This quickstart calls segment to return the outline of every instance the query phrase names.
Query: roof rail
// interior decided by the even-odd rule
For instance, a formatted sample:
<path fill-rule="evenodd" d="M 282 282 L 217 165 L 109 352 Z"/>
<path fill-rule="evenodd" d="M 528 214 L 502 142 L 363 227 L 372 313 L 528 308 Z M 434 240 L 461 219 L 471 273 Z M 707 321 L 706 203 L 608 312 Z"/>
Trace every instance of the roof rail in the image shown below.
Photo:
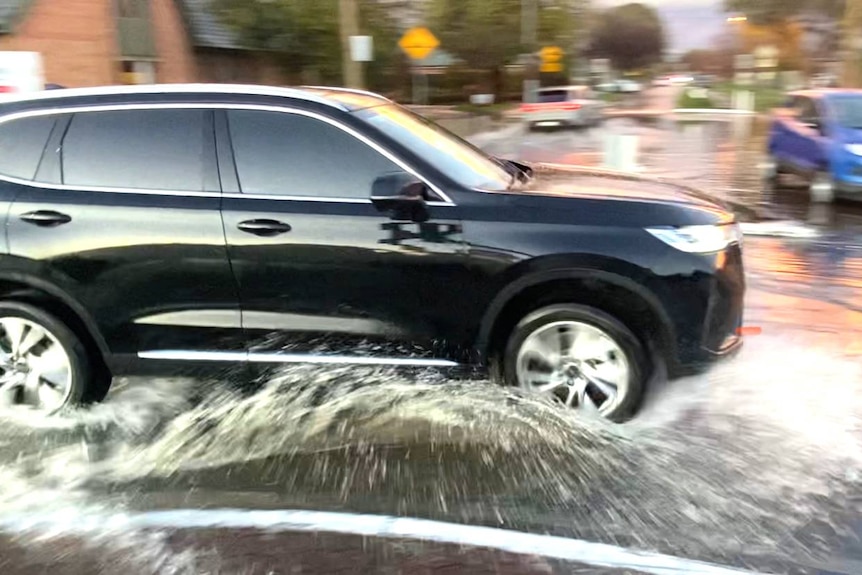
<path fill-rule="evenodd" d="M 359 95 L 363 95 L 390 102 L 391 100 L 380 94 L 365 90 L 340 87 L 326 86 L 304 85 L 299 87 L 303 89 L 349 93 Z"/>
<path fill-rule="evenodd" d="M 63 99 L 81 96 L 152 94 L 169 93 L 173 94 L 190 93 L 202 93 L 217 94 L 222 93 L 271 96 L 300 99 L 325 105 L 347 111 L 344 105 L 334 100 L 312 92 L 298 88 L 288 88 L 257 85 L 187 83 L 189 84 L 160 84 L 107 86 L 78 88 L 68 88 L 16 94 L 2 100 L 5 102 L 56 99 Z"/>

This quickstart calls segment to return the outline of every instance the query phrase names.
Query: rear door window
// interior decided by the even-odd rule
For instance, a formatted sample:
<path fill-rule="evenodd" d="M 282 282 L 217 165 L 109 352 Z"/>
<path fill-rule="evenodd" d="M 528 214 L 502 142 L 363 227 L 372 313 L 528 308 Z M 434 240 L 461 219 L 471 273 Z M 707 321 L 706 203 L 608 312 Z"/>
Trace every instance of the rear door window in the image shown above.
<path fill-rule="evenodd" d="M 56 115 L 30 117 L 13 120 L 0 124 L 0 174 L 21 179 L 30 180 L 34 178 L 45 149 L 48 140 L 56 120 Z"/>
<path fill-rule="evenodd" d="M 205 154 L 209 152 L 205 135 L 211 112 L 200 109 L 138 109 L 76 113 L 72 119 L 63 142 L 62 151 L 63 183 L 71 186 L 120 188 L 172 191 L 203 191 L 205 186 Z"/>

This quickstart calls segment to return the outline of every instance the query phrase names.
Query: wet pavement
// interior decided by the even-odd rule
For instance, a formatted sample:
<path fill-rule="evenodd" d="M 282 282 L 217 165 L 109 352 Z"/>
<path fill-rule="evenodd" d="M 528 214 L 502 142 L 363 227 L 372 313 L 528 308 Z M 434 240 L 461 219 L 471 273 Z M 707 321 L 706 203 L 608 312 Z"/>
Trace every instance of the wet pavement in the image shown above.
<path fill-rule="evenodd" d="M 544 400 L 481 382 L 451 380 L 439 373 L 408 374 L 380 369 L 327 369 L 299 366 L 268 375 L 257 392 L 238 388 L 236 379 L 141 379 L 118 382 L 103 406 L 42 421 L 22 415 L 5 421 L 0 447 L 0 552 L 0 573 L 255 573 L 710 573 L 710 566 L 672 563 L 673 557 L 765 573 L 862 573 L 862 212 L 852 205 L 811 208 L 790 184 L 784 197 L 770 202 L 757 186 L 758 130 L 753 126 L 740 141 L 729 123 L 705 123 L 697 130 L 646 123 L 616 118 L 600 129 L 642 129 L 645 172 L 676 169 L 677 178 L 775 210 L 805 233 L 782 234 L 757 222 L 747 229 L 745 252 L 748 275 L 747 324 L 762 327 L 762 335 L 750 338 L 738 356 L 696 376 L 651 386 L 643 411 L 631 424 L 616 426 L 574 414 Z M 489 138 L 480 144 L 503 155 L 556 162 L 593 157 L 602 132 L 583 131 Z M 300 527 L 289 519 L 298 509 L 381 516 L 384 532 L 341 531 L 337 523 L 310 520 Z M 558 542 L 542 547 L 521 534 L 556 536 L 636 551 L 610 557 L 608 548 Z M 392 516 L 435 520 L 420 542 L 417 531 L 398 530 Z M 458 525 L 500 529 L 480 537 L 473 531 L 461 538 Z"/>

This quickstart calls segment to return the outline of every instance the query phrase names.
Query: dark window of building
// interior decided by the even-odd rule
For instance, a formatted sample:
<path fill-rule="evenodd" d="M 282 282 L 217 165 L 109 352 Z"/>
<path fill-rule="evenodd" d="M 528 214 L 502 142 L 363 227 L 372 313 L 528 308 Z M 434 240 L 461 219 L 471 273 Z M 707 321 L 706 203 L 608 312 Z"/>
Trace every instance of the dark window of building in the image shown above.
<path fill-rule="evenodd" d="M 275 112 L 241 110 L 229 112 L 230 130 L 242 193 L 257 194 L 328 197 L 337 198 L 366 198 L 370 196 L 374 180 L 383 175 L 403 171 L 395 164 L 369 145 L 337 127 L 317 119 L 295 114 Z"/>
<path fill-rule="evenodd" d="M 204 186 L 204 129 L 208 112 L 204 110 L 182 110 L 152 109 L 78 113 L 73 117 L 63 143 L 63 180 L 65 184 L 77 186 L 183 191 L 202 191 Z"/>
<path fill-rule="evenodd" d="M 13 177 L 29 180 L 34 178 L 51 132 L 56 120 L 56 116 L 40 116 L 19 119 L 0 124 L 0 174 Z"/>

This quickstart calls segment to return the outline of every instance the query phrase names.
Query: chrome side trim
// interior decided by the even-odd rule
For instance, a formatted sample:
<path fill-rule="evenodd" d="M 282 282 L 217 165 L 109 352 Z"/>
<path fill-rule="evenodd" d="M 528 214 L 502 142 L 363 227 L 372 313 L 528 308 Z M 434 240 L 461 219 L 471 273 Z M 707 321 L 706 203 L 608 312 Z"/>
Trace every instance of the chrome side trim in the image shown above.
<path fill-rule="evenodd" d="M 455 206 L 451 199 L 439 188 L 405 162 L 376 142 L 353 129 L 333 119 L 318 113 L 288 107 L 248 104 L 202 103 L 151 103 L 149 104 L 119 104 L 66 107 L 13 113 L 0 117 L 0 124 L 24 118 L 76 113 L 131 110 L 168 109 L 203 109 L 254 110 L 293 114 L 313 118 L 331 125 L 347 133 L 378 152 L 408 173 L 417 178 L 443 200 L 427 202 L 431 206 Z M 127 193 L 174 196 L 249 199 L 257 199 L 338 203 L 370 203 L 370 199 L 358 198 L 331 198 L 316 196 L 275 196 L 255 194 L 224 194 L 212 192 L 159 190 L 86 186 L 72 186 L 64 184 L 48 184 L 0 175 L 0 181 L 48 189 L 118 193 Z"/>
<path fill-rule="evenodd" d="M 292 88 L 257 85 L 233 84 L 213 84 L 191 83 L 189 84 L 159 84 L 128 86 L 108 86 L 77 88 L 69 88 L 61 90 L 47 90 L 38 92 L 4 96 L 0 102 L 18 102 L 52 100 L 60 100 L 77 97 L 109 95 L 161 94 L 179 94 L 183 93 L 198 94 L 220 94 L 272 96 L 298 99 L 321 104 L 344 111 L 350 111 L 347 107 L 335 101 L 299 88 Z"/>
<path fill-rule="evenodd" d="M 420 367 L 456 367 L 461 364 L 449 360 L 416 358 L 400 358 L 304 354 L 294 354 L 246 352 L 189 351 L 183 350 L 155 350 L 138 352 L 137 356 L 142 359 L 181 361 L 243 362 L 248 363 L 275 363 L 296 364 L 303 363 L 327 365 L 405 366 Z"/>

